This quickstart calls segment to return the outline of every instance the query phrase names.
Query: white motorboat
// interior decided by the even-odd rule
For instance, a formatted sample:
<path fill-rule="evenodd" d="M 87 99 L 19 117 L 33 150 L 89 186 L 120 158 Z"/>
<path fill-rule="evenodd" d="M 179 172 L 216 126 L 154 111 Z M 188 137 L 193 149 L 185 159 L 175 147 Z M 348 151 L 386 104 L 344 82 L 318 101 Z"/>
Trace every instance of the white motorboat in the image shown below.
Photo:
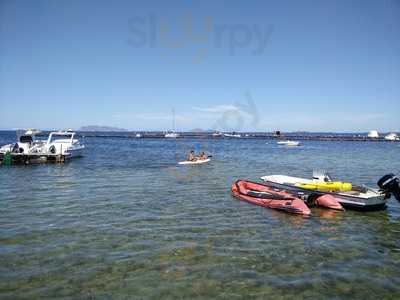
<path fill-rule="evenodd" d="M 374 138 L 372 139 L 379 138 L 379 134 L 377 130 L 372 130 L 368 133 L 367 137 L 368 135 L 368 138 Z"/>
<path fill-rule="evenodd" d="M 384 140 L 393 141 L 398 141 L 399 139 L 398 135 L 395 133 L 390 133 L 384 137 L 386 139 Z"/>
<path fill-rule="evenodd" d="M 399 189 L 398 180 L 390 174 L 385 176 L 389 176 L 387 180 L 381 181 L 386 177 L 384 176 L 378 183 L 381 188 L 380 190 L 362 186 L 351 185 L 351 190 L 347 191 L 331 191 L 312 190 L 304 187 L 307 185 L 323 184 L 333 182 L 329 176 L 326 174 L 323 176 L 314 176 L 313 179 L 308 179 L 283 175 L 272 175 L 260 177 L 268 185 L 294 192 L 301 195 L 320 194 L 330 194 L 337 198 L 341 205 L 351 208 L 368 210 L 384 208 L 386 204 L 387 199 L 390 198 L 390 192 L 399 200 Z M 385 183 L 390 181 L 393 177 L 396 182 L 398 182 L 389 188 L 382 188 Z"/>
<path fill-rule="evenodd" d="M 222 133 L 217 131 L 213 133 L 212 132 L 212 137 L 217 138 L 222 137 Z"/>
<path fill-rule="evenodd" d="M 179 136 L 179 134 L 174 132 L 169 132 L 165 134 L 164 137 L 167 138 L 178 138 Z"/>
<path fill-rule="evenodd" d="M 33 129 L 26 130 L 17 130 L 17 142 L 15 143 L 5 145 L 0 148 L 0 154 L 4 155 L 6 152 L 13 153 L 27 154 L 36 153 L 40 153 L 45 142 L 46 141 L 36 140 L 35 135 L 40 133 L 40 131 Z"/>
<path fill-rule="evenodd" d="M 286 140 L 284 141 L 278 141 L 277 144 L 280 145 L 291 147 L 295 147 L 300 145 L 300 142 L 296 141 Z"/>
<path fill-rule="evenodd" d="M 58 131 L 56 132 L 52 132 L 50 133 L 46 143 L 44 144 L 42 149 L 42 153 L 46 154 L 55 155 L 65 155 L 69 157 L 77 157 L 82 156 L 85 146 L 79 142 L 79 140 L 75 138 L 76 133 L 69 131 Z"/>
<path fill-rule="evenodd" d="M 241 138 L 241 134 L 240 134 L 233 132 L 234 133 L 229 134 L 231 133 L 226 133 L 225 132 L 224 137 L 231 138 Z"/>
<path fill-rule="evenodd" d="M 5 145 L 0 148 L 0 160 L 7 153 L 9 153 L 18 160 L 24 160 L 24 157 L 30 157 L 29 160 L 32 161 L 36 159 L 41 161 L 53 156 L 61 155 L 69 158 L 81 156 L 85 147 L 75 137 L 76 132 L 64 131 L 51 132 L 46 140 L 36 140 L 34 135 L 39 133 L 39 131 L 30 129 L 26 131 L 17 131 L 17 142 L 12 144 Z"/>

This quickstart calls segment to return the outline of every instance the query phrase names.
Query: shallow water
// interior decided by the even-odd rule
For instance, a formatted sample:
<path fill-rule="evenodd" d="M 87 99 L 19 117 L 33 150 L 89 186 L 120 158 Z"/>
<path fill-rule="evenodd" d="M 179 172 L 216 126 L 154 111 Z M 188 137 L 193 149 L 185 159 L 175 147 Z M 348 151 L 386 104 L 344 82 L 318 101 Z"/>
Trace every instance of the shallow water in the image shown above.
<path fill-rule="evenodd" d="M 400 148 L 398 143 L 350 142 L 305 142 L 299 148 L 286 148 L 260 140 L 225 140 L 86 138 L 87 156 L 62 164 L 0 167 L 0 299 L 61 297 L 70 298 L 227 298 L 231 299 L 250 298 L 317 298 L 394 299 L 400 297 L 400 205 L 392 198 L 386 210 L 366 213 L 353 211 L 337 212 L 313 208 L 313 217 L 305 218 L 266 209 L 235 200 L 229 194 L 230 185 L 237 177 L 256 180 L 263 175 L 279 173 L 310 177 L 313 169 L 326 169 L 336 177 L 373 186 L 383 174 L 400 171 Z M 199 166 L 177 166 L 176 162 L 183 160 L 186 152 L 192 147 L 213 154 L 211 163 Z M 0 144 L 14 141 L 14 134 L 2 132 L 0 136 Z"/>

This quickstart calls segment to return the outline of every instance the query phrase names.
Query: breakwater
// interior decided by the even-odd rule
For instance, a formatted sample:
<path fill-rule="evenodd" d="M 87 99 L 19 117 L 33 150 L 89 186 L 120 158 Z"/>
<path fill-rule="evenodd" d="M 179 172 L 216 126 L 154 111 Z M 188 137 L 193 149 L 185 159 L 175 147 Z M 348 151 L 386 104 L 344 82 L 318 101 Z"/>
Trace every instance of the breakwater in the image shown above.
<path fill-rule="evenodd" d="M 228 137 L 223 134 L 217 136 L 212 133 L 214 132 L 178 132 L 179 136 L 178 138 L 191 138 L 198 139 L 196 138 L 207 139 L 258 139 L 275 140 L 286 139 L 304 141 L 304 140 L 319 141 L 363 141 L 386 142 L 390 142 L 383 137 L 375 138 L 370 138 L 365 134 L 360 133 L 358 134 L 322 133 L 289 133 L 279 136 L 273 133 L 265 132 L 241 132 L 239 137 Z M 136 134 L 140 134 L 140 138 L 165 138 L 165 132 L 125 131 L 127 132 L 77 132 L 82 137 L 90 137 L 105 138 L 109 137 L 118 138 L 138 138 Z M 393 142 L 399 142 L 398 140 Z"/>

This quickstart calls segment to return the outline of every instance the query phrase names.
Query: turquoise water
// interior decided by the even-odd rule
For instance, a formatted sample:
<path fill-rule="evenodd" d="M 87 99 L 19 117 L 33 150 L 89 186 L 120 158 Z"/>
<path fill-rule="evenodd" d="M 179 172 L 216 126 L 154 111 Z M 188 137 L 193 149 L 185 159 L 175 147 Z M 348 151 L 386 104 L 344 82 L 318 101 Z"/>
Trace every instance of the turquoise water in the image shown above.
<path fill-rule="evenodd" d="M 386 210 L 366 213 L 353 211 L 337 212 L 313 208 L 313 217 L 305 218 L 262 208 L 238 201 L 230 196 L 230 185 L 237 178 L 257 180 L 260 176 L 275 173 L 309 177 L 314 169 L 325 169 L 337 177 L 373 186 L 383 174 L 400 171 L 400 148 L 398 143 L 350 142 L 304 142 L 300 148 L 283 148 L 262 140 L 223 140 L 86 138 L 87 156 L 62 164 L 0 167 L 0 299 L 85 298 L 186 298 L 209 298 L 230 299 L 253 298 L 304 299 L 314 298 L 395 299 L 400 297 L 400 205 L 392 198 Z M 214 156 L 210 164 L 198 166 L 176 166 L 190 148 L 203 149 Z M 3 133 L 0 137 L 0 144 L 14 141 L 14 135 Z"/>

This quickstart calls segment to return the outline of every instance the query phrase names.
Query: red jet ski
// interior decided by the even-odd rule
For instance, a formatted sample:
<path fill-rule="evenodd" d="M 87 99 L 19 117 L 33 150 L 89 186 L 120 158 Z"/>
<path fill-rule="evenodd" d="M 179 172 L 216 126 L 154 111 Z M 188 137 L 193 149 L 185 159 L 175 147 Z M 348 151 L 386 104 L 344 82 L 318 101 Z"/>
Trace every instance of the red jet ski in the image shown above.
<path fill-rule="evenodd" d="M 257 205 L 268 208 L 276 209 L 295 214 L 299 214 L 307 216 L 311 214 L 310 210 L 304 202 L 304 201 L 286 192 L 277 190 L 277 189 L 257 183 L 249 181 L 242 180 L 238 180 L 231 186 L 231 191 L 233 196 L 241 200 Z"/>

